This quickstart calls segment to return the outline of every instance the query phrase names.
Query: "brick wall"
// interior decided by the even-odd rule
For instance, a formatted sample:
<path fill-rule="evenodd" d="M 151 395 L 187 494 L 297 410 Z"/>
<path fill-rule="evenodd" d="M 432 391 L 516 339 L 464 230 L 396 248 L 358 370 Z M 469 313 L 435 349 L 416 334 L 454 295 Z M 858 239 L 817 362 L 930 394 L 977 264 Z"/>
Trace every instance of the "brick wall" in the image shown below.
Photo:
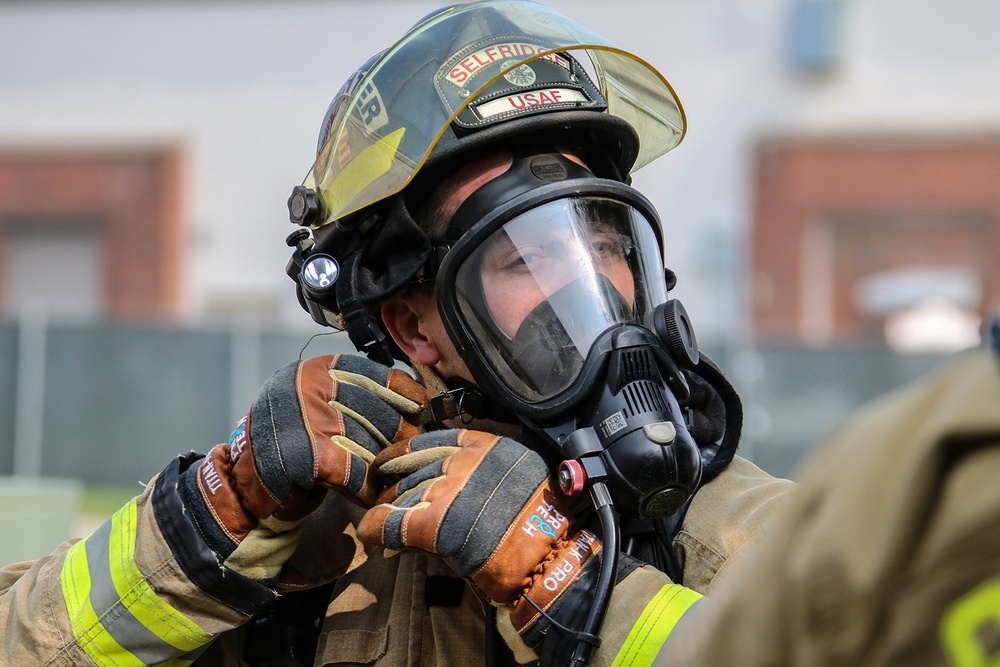
<path fill-rule="evenodd" d="M 855 294 L 859 281 L 874 274 L 911 267 L 965 267 L 980 279 L 983 296 L 975 307 L 982 316 L 1000 310 L 1000 136 L 930 140 L 924 138 L 848 138 L 763 140 L 757 150 L 755 199 L 751 240 L 752 311 L 755 330 L 762 339 L 825 342 L 849 339 L 869 339 L 881 335 L 882 317 L 860 309 Z"/>
<path fill-rule="evenodd" d="M 0 257 L 3 256 L 5 240 L 13 226 L 87 224 L 97 227 L 104 259 L 102 285 L 104 314 L 117 318 L 170 320 L 176 318 L 180 306 L 183 248 L 182 225 L 182 156 L 179 147 L 165 147 L 110 150 L 10 150 L 0 150 Z"/>

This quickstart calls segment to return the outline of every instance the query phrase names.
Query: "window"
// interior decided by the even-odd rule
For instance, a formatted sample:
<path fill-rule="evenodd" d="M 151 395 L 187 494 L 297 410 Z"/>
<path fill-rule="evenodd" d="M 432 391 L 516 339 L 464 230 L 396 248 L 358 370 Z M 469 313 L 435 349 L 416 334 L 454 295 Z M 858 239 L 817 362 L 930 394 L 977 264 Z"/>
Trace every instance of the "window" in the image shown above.
<path fill-rule="evenodd" d="M 103 243 L 100 226 L 91 223 L 71 224 L 40 221 L 30 224 L 26 221 L 7 227 L 0 273 L 0 304 L 5 315 L 14 316 L 24 308 L 41 308 L 50 318 L 95 318 L 104 313 L 104 294 L 102 274 L 103 260 Z"/>
<path fill-rule="evenodd" d="M 835 66 L 839 59 L 839 38 L 840 0 L 795 0 L 792 7 L 790 33 L 790 56 L 793 66 L 800 71 L 819 72 L 828 70 Z"/>

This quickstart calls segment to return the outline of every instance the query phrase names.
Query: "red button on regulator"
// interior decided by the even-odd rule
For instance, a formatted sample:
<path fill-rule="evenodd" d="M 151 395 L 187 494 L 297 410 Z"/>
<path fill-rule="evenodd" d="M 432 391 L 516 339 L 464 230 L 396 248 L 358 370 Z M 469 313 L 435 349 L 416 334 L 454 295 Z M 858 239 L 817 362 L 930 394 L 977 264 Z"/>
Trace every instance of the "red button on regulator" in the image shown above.
<path fill-rule="evenodd" d="M 584 489 L 587 477 L 585 470 L 578 460 L 566 460 L 561 462 L 558 468 L 557 477 L 561 491 L 569 496 L 577 495 Z"/>

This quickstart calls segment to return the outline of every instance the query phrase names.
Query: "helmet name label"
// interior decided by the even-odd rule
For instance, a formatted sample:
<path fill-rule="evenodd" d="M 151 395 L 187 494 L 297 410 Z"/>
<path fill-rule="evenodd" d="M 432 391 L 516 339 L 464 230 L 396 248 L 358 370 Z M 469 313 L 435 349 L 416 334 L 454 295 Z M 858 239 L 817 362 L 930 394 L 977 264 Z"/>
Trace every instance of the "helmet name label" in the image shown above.
<path fill-rule="evenodd" d="M 549 88 L 540 90 L 514 94 L 494 99 L 477 105 L 475 110 L 484 118 L 490 118 L 501 114 L 521 111 L 530 107 L 572 104 L 588 101 L 587 97 L 580 91 L 570 88 Z"/>
<path fill-rule="evenodd" d="M 513 42 L 491 45 L 473 52 L 460 60 L 448 71 L 444 78 L 451 83 L 462 88 L 474 74 L 482 68 L 500 61 L 511 59 L 519 61 L 544 51 L 543 47 L 526 43 Z M 569 71 L 570 65 L 567 59 L 556 53 L 550 53 L 539 58 L 555 63 Z"/>

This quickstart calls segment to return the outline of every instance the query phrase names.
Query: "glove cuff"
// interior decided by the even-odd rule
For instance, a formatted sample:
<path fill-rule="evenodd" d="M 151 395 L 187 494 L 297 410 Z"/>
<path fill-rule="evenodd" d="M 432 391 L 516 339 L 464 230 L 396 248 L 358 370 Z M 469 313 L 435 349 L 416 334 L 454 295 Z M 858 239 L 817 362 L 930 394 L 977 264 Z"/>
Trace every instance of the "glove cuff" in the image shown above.
<path fill-rule="evenodd" d="M 214 554 L 223 561 L 230 556 L 238 544 L 223 530 L 204 499 L 201 491 L 198 487 L 198 468 L 208 461 L 207 457 L 200 460 L 179 475 L 179 481 L 178 490 L 184 510 L 191 519 L 201 537 Z"/>
<path fill-rule="evenodd" d="M 203 456 L 192 453 L 174 460 L 157 478 L 151 497 L 155 517 L 160 531 L 185 575 L 206 594 L 235 610 L 249 616 L 276 597 L 274 591 L 265 584 L 244 576 L 224 565 L 224 556 L 214 550 L 193 514 L 193 509 L 198 503 L 187 503 L 184 477 L 194 478 L 196 470 L 194 466 Z M 207 511 L 202 502 L 202 511 Z"/>
<path fill-rule="evenodd" d="M 567 634 L 562 628 L 577 630 L 583 627 L 590 612 L 593 602 L 593 591 L 598 581 L 601 558 L 591 558 L 586 564 L 572 586 L 565 591 L 554 603 L 548 613 L 548 618 L 543 618 L 521 637 L 524 642 L 541 656 L 541 664 L 569 664 L 573 652 L 576 646 L 575 636 Z M 620 582 L 633 571 L 642 566 L 641 562 L 625 554 L 620 554 L 616 581 Z"/>
<path fill-rule="evenodd" d="M 567 540 L 560 542 L 552 552 L 552 557 L 544 562 L 540 572 L 533 577 L 531 585 L 514 604 L 511 616 L 512 623 L 520 635 L 524 636 L 541 624 L 540 632 L 544 633 L 551 617 L 551 610 L 562 604 L 562 599 L 576 591 L 589 591 L 592 586 L 580 585 L 581 577 L 594 568 L 588 566 L 599 561 L 593 557 L 601 550 L 601 541 L 589 530 L 580 530 Z M 546 613 L 539 612 L 535 605 Z"/>

